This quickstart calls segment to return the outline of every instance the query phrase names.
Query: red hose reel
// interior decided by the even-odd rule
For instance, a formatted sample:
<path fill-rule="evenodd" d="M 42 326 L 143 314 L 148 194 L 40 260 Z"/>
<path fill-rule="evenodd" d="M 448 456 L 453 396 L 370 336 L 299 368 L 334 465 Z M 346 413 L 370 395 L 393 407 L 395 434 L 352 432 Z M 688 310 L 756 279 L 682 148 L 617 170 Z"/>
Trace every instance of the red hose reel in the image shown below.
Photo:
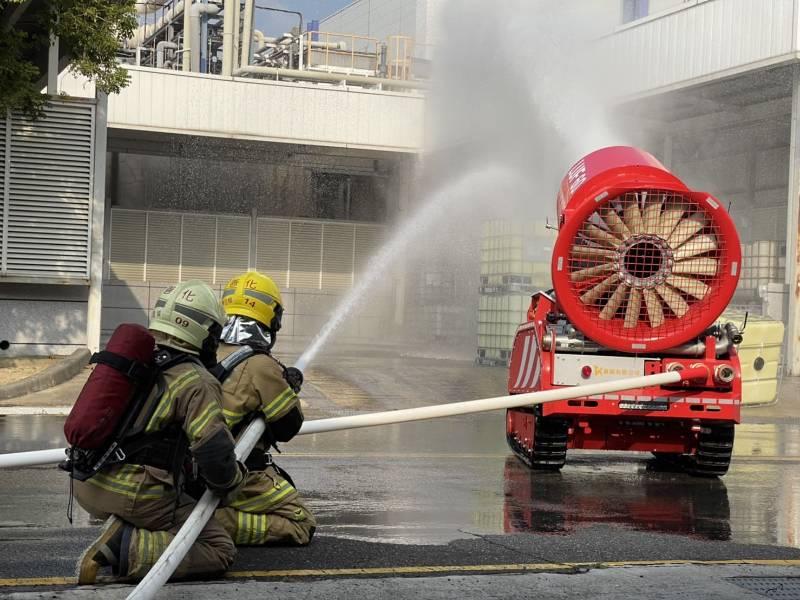
<path fill-rule="evenodd" d="M 559 306 L 576 328 L 599 344 L 620 351 L 638 353 L 666 350 L 695 338 L 711 325 L 728 305 L 736 288 L 741 268 L 741 246 L 735 227 L 725 207 L 710 194 L 691 190 L 647 152 L 631 147 L 608 147 L 587 155 L 572 167 L 563 181 L 558 196 L 559 231 L 552 260 L 552 278 Z"/>

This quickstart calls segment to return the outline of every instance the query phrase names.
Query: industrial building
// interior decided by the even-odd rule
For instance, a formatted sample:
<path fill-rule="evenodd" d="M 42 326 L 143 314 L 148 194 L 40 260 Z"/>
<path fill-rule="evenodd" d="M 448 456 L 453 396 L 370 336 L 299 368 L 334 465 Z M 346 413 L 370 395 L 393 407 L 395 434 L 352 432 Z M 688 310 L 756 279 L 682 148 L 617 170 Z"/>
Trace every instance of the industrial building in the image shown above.
<path fill-rule="evenodd" d="M 340 71 L 331 83 L 319 69 L 321 61 L 353 60 L 366 60 L 350 41 L 332 43 L 328 58 L 316 56 L 317 44 L 309 38 L 302 81 L 220 76 L 209 72 L 212 60 L 194 66 L 186 53 L 175 52 L 194 20 L 213 41 L 221 21 L 195 15 L 180 2 L 159 2 L 144 6 L 140 31 L 119 56 L 130 65 L 130 85 L 119 95 L 97 98 L 93 86 L 64 72 L 49 91 L 63 95 L 52 102 L 47 119 L 34 123 L 15 113 L 0 123 L 3 194 L 3 248 L 0 278 L 0 331 L 6 355 L 63 354 L 84 346 L 95 348 L 120 321 L 145 322 L 155 296 L 166 283 L 197 276 L 220 288 L 233 274 L 252 267 L 270 273 L 283 288 L 287 307 L 285 335 L 311 336 L 319 329 L 341 291 L 351 286 L 406 200 L 408 173 L 420 148 L 423 98 L 411 81 L 396 81 L 392 89 L 380 89 L 378 57 L 372 55 L 370 86 L 348 80 L 365 76 Z M 393 300 L 363 311 L 342 334 L 350 338 L 374 338 L 378 328 L 395 319 Z M 252 43 L 251 62 L 259 62 L 259 44 Z M 252 1 L 239 21 L 252 20 Z M 386 294 L 393 294 L 394 279 L 388 278 Z"/>
<path fill-rule="evenodd" d="M 219 288 L 231 274 L 252 266 L 273 275 L 288 298 L 286 335 L 306 338 L 316 332 L 343 291 L 351 287 L 390 225 L 407 214 L 413 202 L 412 178 L 425 145 L 427 82 L 438 47 L 448 43 L 444 3 L 437 0 L 358 0 L 309 29 L 309 23 L 278 39 L 253 29 L 254 3 L 229 1 L 220 5 L 168 0 L 144 4 L 140 30 L 119 54 L 130 66 L 131 83 L 117 96 L 97 98 L 92 87 L 63 72 L 57 92 L 69 95 L 52 103 L 53 120 L 32 124 L 13 114 L 0 124 L 3 239 L 0 275 L 0 342 L 7 341 L 6 354 L 65 353 L 82 346 L 93 348 L 121 321 L 143 321 L 160 287 L 178 278 L 201 277 Z M 604 0 L 591 2 L 592 19 L 605 33 L 593 42 L 626 72 L 627 88 L 618 90 L 618 114 L 636 132 L 637 140 L 694 188 L 705 188 L 730 204 L 746 253 L 736 305 L 782 318 L 788 323 L 787 365 L 792 373 L 800 373 L 796 260 L 800 187 L 797 130 L 800 95 L 800 0 Z M 458 324 L 462 333 L 477 331 L 475 314 L 463 306 L 478 306 L 479 254 L 476 246 L 474 274 L 398 270 L 387 275 L 383 295 L 350 323 L 343 337 L 375 341 L 389 328 L 400 330 L 415 326 L 433 336 Z M 48 185 L 41 175 L 50 171 L 65 174 Z M 425 319 L 407 318 L 420 305 Z"/>

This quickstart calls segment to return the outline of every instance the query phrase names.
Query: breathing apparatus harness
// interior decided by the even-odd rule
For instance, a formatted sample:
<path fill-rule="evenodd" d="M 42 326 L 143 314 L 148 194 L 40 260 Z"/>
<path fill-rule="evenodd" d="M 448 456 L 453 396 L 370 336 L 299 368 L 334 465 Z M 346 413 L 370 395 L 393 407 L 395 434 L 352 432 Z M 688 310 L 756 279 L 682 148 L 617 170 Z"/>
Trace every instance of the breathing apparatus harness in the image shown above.
<path fill-rule="evenodd" d="M 295 393 L 299 393 L 303 382 L 303 373 L 295 367 L 287 367 L 270 353 L 275 337 L 272 333 L 270 345 L 250 343 L 241 344 L 239 348 L 217 364 L 210 372 L 222 383 L 230 376 L 236 367 L 254 355 L 259 354 L 268 356 L 281 367 L 284 380 Z M 289 474 L 275 463 L 270 452 L 266 451 L 262 453 L 252 453 L 244 463 L 250 471 L 262 471 L 271 465 L 292 485 L 294 485 Z M 266 423 L 265 433 L 262 438 L 268 448 L 273 448 L 278 454 L 282 453 L 277 445 L 277 441 L 270 425 Z M 232 429 L 232 433 L 235 437 L 256 417 L 257 413 L 252 413 Z"/>

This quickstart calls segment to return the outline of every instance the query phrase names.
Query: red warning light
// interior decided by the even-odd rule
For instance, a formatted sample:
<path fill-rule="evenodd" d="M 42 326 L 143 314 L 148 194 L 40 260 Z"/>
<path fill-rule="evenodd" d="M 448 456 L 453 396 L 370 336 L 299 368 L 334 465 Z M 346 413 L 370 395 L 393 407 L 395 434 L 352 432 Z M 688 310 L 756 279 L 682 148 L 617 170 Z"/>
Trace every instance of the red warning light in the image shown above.
<path fill-rule="evenodd" d="M 592 367 L 588 365 L 584 365 L 581 370 L 581 374 L 582 378 L 587 379 L 591 378 L 592 372 Z"/>

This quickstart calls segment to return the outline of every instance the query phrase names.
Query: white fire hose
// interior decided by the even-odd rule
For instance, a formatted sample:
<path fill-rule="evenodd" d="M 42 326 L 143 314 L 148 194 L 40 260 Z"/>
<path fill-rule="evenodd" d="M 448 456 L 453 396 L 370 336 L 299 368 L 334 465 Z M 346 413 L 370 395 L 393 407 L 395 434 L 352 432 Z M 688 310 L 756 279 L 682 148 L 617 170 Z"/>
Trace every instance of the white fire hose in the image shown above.
<path fill-rule="evenodd" d="M 382 412 L 317 420 L 304 423 L 298 434 L 303 435 L 463 415 L 495 410 L 542 404 L 548 402 L 623 391 L 632 389 L 667 385 L 708 375 L 703 368 L 676 371 L 578 386 L 560 388 L 537 392 Z M 181 529 L 153 567 L 127 599 L 151 599 L 167 581 L 185 556 L 212 515 L 219 501 L 218 497 L 210 491 L 206 491 Z M 22 467 L 57 463 L 65 457 L 65 449 L 53 449 L 0 455 L 0 468 Z M 264 421 L 259 419 L 249 424 L 236 443 L 236 455 L 239 460 L 246 459 L 265 429 Z"/>

